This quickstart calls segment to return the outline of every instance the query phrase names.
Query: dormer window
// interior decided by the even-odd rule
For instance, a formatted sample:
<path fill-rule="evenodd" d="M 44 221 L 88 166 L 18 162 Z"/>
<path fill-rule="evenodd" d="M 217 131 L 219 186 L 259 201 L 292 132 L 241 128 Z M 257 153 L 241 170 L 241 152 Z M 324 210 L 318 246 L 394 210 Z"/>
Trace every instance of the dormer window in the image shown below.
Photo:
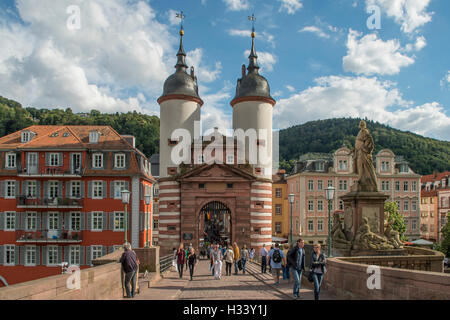
<path fill-rule="evenodd" d="M 317 171 L 324 171 L 324 162 L 318 162 L 317 165 Z"/>
<path fill-rule="evenodd" d="M 339 170 L 344 171 L 348 169 L 347 162 L 347 160 L 339 160 Z"/>
<path fill-rule="evenodd" d="M 90 131 L 89 134 L 89 143 L 94 144 L 94 143 L 98 143 L 99 141 L 100 133 L 97 131 Z"/>
<path fill-rule="evenodd" d="M 14 153 L 7 153 L 6 156 L 6 163 L 5 167 L 8 168 L 16 168 L 16 154 Z"/>
<path fill-rule="evenodd" d="M 23 143 L 27 143 L 27 142 L 31 141 L 35 134 L 33 132 L 29 131 L 23 131 L 21 135 L 21 142 Z"/>
<path fill-rule="evenodd" d="M 125 154 L 116 154 L 115 157 L 115 168 L 117 168 L 121 169 L 125 168 Z"/>
<path fill-rule="evenodd" d="M 381 171 L 390 171 L 390 163 L 387 161 L 382 161 L 381 164 Z"/>

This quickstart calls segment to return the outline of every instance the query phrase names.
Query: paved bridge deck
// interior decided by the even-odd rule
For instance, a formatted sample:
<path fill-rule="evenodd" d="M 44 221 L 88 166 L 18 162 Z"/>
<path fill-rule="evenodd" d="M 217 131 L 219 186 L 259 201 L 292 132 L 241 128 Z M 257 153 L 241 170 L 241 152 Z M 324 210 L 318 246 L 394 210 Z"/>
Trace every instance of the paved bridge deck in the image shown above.
<path fill-rule="evenodd" d="M 209 260 L 202 260 L 198 264 L 194 273 L 194 278 L 191 282 L 189 279 L 189 270 L 184 270 L 183 277 L 181 280 L 176 271 L 172 271 L 163 276 L 163 278 L 149 288 L 145 286 L 141 287 L 141 293 L 135 296 L 134 300 L 293 300 L 292 295 L 292 281 L 284 280 L 280 279 L 280 284 L 276 286 L 273 285 L 273 277 L 269 274 L 261 274 L 259 265 L 251 263 L 247 263 L 247 268 L 248 272 L 244 275 L 241 270 L 238 275 L 234 275 L 234 265 L 231 276 L 225 276 L 225 265 L 222 269 L 222 278 L 219 280 L 215 280 L 209 268 Z M 301 290 L 301 300 L 313 300 L 314 296 L 313 291 L 311 286 L 303 284 Z M 320 299 L 325 300 L 335 299 L 326 292 L 321 292 Z"/>

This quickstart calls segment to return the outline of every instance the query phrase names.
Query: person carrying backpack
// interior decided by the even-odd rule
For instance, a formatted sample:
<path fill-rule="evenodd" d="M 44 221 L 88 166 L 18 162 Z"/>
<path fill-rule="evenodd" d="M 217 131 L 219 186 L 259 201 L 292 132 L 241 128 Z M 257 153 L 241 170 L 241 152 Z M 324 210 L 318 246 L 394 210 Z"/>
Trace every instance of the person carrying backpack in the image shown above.
<path fill-rule="evenodd" d="M 284 265 L 285 263 L 285 257 L 283 253 L 280 249 L 279 247 L 279 243 L 276 243 L 274 248 L 270 250 L 269 254 L 268 255 L 270 259 L 270 264 L 272 272 L 272 274 L 274 278 L 274 284 L 277 285 L 279 284 L 279 279 L 283 263 Z"/>

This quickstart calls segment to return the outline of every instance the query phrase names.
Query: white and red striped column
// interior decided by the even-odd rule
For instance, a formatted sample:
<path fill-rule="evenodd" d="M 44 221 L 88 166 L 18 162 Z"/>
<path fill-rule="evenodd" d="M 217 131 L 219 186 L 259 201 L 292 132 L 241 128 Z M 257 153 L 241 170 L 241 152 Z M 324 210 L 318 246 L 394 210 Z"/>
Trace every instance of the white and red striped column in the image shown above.
<path fill-rule="evenodd" d="M 166 249 L 169 253 L 174 247 L 178 248 L 180 241 L 181 220 L 180 205 L 181 201 L 180 186 L 177 181 L 161 181 L 159 189 L 159 243 L 162 251 L 166 252 Z"/>
<path fill-rule="evenodd" d="M 257 249 L 262 248 L 263 244 L 270 245 L 272 242 L 272 183 L 268 182 L 253 182 L 251 189 L 251 197 L 250 220 L 252 230 L 251 235 L 251 247 Z"/>

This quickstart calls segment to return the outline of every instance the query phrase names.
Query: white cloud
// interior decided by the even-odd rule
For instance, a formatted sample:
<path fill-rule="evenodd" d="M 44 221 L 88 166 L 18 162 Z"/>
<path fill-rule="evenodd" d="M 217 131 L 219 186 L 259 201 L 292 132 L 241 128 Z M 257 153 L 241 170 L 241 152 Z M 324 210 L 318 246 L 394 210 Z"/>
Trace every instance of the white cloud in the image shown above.
<path fill-rule="evenodd" d="M 170 9 L 167 13 L 167 17 L 169 21 L 170 25 L 179 25 L 180 23 L 180 18 L 177 18 L 176 14 L 179 12 L 172 9 Z"/>
<path fill-rule="evenodd" d="M 296 11 L 300 10 L 302 7 L 303 6 L 300 0 L 277 0 L 280 1 L 282 3 L 280 8 L 279 10 L 280 12 L 285 11 L 289 14 L 291 14 L 291 15 L 296 13 Z"/>
<path fill-rule="evenodd" d="M 187 52 L 187 65 L 194 66 L 196 75 L 197 75 L 198 79 L 202 81 L 207 83 L 212 82 L 219 78 L 220 74 L 221 74 L 222 66 L 221 62 L 216 62 L 214 69 L 210 69 L 204 66 L 203 62 L 205 61 L 203 49 L 197 47 L 195 50 Z"/>
<path fill-rule="evenodd" d="M 293 95 L 286 99 L 280 99 L 274 109 L 274 127 L 283 128 L 313 120 L 341 117 L 365 117 L 403 130 L 407 130 L 424 135 L 442 139 L 450 140 L 450 117 L 445 114 L 443 107 L 436 102 L 429 103 L 419 106 L 413 106 L 412 102 L 405 101 L 394 83 L 386 81 L 381 81 L 376 78 L 328 76 L 315 79 L 316 85 Z"/>
<path fill-rule="evenodd" d="M 275 47 L 275 43 L 274 41 L 275 39 L 273 35 L 268 33 L 264 31 L 260 32 L 261 31 L 257 31 L 256 34 L 256 39 L 264 41 L 268 43 L 273 47 Z M 245 37 L 250 39 L 251 35 L 251 30 L 233 29 L 228 29 L 227 32 L 229 35 L 234 36 Z"/>
<path fill-rule="evenodd" d="M 295 88 L 294 87 L 290 85 L 286 85 L 286 89 L 287 88 L 289 92 L 294 92 L 295 90 Z"/>
<path fill-rule="evenodd" d="M 227 9 L 231 11 L 240 11 L 249 9 L 250 5 L 249 6 L 248 0 L 223 0 L 227 6 Z"/>
<path fill-rule="evenodd" d="M 232 110 L 230 106 L 226 105 L 232 98 L 232 92 L 234 89 L 233 85 L 229 82 L 225 82 L 223 88 L 217 92 L 211 93 L 209 88 L 200 85 L 199 91 L 203 100 L 205 103 L 201 110 L 202 130 L 204 132 L 215 127 L 218 127 L 220 132 L 225 133 L 225 130 L 232 128 L 232 123 L 231 116 Z M 226 113 L 225 111 L 228 106 L 230 112 Z"/>
<path fill-rule="evenodd" d="M 450 89 L 450 71 L 447 71 L 447 74 L 441 79 L 440 84 L 442 88 L 446 88 Z"/>
<path fill-rule="evenodd" d="M 258 60 L 258 64 L 260 67 L 260 72 L 263 72 L 263 70 L 269 72 L 273 71 L 273 66 L 276 64 L 277 60 L 277 56 L 268 52 L 257 52 Z M 247 57 L 250 55 L 250 50 L 247 50 L 244 52 L 244 56 Z"/>
<path fill-rule="evenodd" d="M 331 37 L 319 28 L 315 26 L 307 26 L 299 30 L 299 32 L 310 32 L 317 35 L 318 36 L 322 38 L 329 38 Z"/>
<path fill-rule="evenodd" d="M 432 20 L 433 12 L 426 12 L 427 8 L 431 0 L 366 0 L 366 6 L 373 5 L 377 5 L 381 7 L 382 12 L 385 12 L 387 16 L 393 18 L 396 23 L 401 25 L 401 30 L 406 33 L 411 33 L 418 28 L 424 25 Z"/>
<path fill-rule="evenodd" d="M 405 51 L 408 52 L 414 51 L 412 50 L 418 51 L 422 50 L 427 44 L 426 39 L 424 36 L 420 36 L 416 38 L 416 42 L 414 43 L 407 44 L 405 47 Z"/>
<path fill-rule="evenodd" d="M 378 39 L 377 35 L 373 33 L 358 39 L 362 34 L 350 29 L 349 31 L 347 43 L 347 54 L 343 59 L 343 66 L 345 71 L 368 75 L 378 74 L 383 75 L 391 75 L 398 74 L 401 68 L 410 65 L 414 63 L 414 59 L 399 52 L 402 50 L 398 40 L 391 40 L 383 41 L 382 39 Z"/>

